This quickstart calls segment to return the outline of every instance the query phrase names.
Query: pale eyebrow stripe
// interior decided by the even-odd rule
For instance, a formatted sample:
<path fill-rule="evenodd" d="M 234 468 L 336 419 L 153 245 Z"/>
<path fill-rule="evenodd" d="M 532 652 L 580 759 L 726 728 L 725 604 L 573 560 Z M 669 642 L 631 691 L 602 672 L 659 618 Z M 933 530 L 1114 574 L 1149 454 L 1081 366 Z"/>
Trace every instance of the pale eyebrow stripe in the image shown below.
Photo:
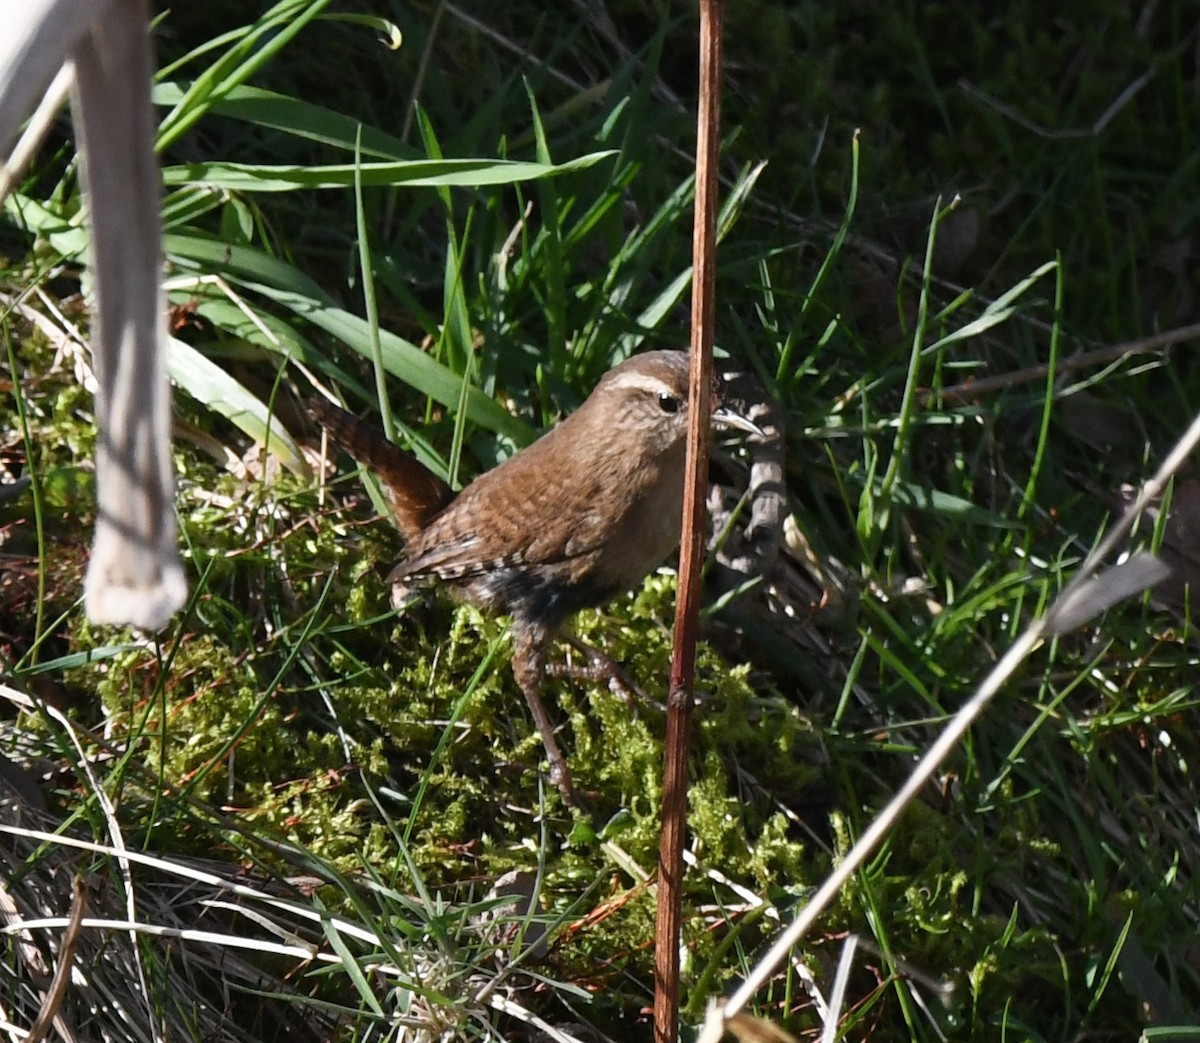
<path fill-rule="evenodd" d="M 609 383 L 609 388 L 636 388 L 652 393 L 663 393 L 677 396 L 678 392 L 664 381 L 650 374 L 634 372 L 626 372 L 617 375 Z"/>

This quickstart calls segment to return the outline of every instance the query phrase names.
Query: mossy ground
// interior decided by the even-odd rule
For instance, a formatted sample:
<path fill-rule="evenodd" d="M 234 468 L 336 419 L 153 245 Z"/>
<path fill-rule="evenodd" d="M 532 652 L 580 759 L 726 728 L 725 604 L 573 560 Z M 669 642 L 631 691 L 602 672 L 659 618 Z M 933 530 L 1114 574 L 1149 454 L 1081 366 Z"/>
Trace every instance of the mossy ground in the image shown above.
<path fill-rule="evenodd" d="M 122 785 L 126 824 L 179 854 L 212 855 L 212 828 L 196 823 L 165 836 L 155 824 L 156 793 L 172 802 L 185 796 L 217 807 L 264 837 L 291 842 L 337 872 L 353 878 L 367 867 L 401 885 L 393 817 L 404 822 L 408 859 L 430 886 L 448 893 L 530 863 L 529 837 L 543 834 L 547 911 L 583 922 L 594 907 L 629 892 L 614 912 L 572 932 L 555 953 L 565 972 L 589 977 L 602 962 L 614 973 L 649 973 L 654 914 L 653 891 L 644 886 L 657 862 L 665 695 L 675 581 L 672 572 L 656 573 L 638 592 L 576 618 L 572 631 L 619 659 L 652 699 L 644 704 L 587 682 L 549 681 L 546 694 L 590 815 L 572 812 L 541 772 L 544 751 L 509 669 L 507 622 L 432 596 L 397 615 L 388 608 L 384 577 L 397 549 L 388 521 L 323 508 L 312 486 L 281 474 L 268 483 L 222 474 L 185 447 L 176 452 L 185 540 L 208 567 L 182 625 L 160 645 L 88 625 L 76 614 L 62 654 L 99 649 L 102 659 L 60 672 L 79 722 L 98 729 L 136 765 Z M 749 890 L 803 893 L 813 866 L 803 838 L 775 801 L 802 796 L 822 779 L 820 748 L 800 708 L 703 645 L 699 656 L 690 845 L 701 869 L 689 878 L 698 909 L 729 899 L 701 870 L 711 866 Z M 35 409 L 34 439 L 71 444 L 86 436 L 67 432 L 88 418 L 77 409 Z M 686 942 L 701 965 L 711 959 L 720 937 L 706 917 L 690 922 Z M 645 875 L 642 882 L 616 870 L 604 845 L 616 845 Z M 64 548 L 50 546 L 45 560 L 52 569 Z M 7 625 L 25 631 L 33 619 L 17 616 Z M 86 495 L 71 510 L 87 517 Z M 50 527 L 69 521 L 51 513 Z"/>
<path fill-rule="evenodd" d="M 788 545 L 804 593 L 789 591 L 787 623 L 702 648 L 691 769 L 685 1023 L 746 968 L 888 800 L 943 722 L 1033 615 L 1045 609 L 1122 500 L 1195 413 L 1197 372 L 1190 349 L 1144 354 L 959 399 L 947 389 L 1195 320 L 1197 112 L 1190 8 L 1091 0 L 1068 17 L 1049 5 L 734 4 L 727 13 L 724 196 L 747 190 L 720 248 L 719 346 L 761 375 L 787 416 L 788 509 L 811 557 Z M 1 503 L 0 664 L 10 680 L 107 735 L 86 745 L 133 845 L 262 873 L 376 929 L 391 951 L 361 945 L 333 969 L 271 957 L 273 991 L 317 990 L 342 1038 L 378 1038 L 425 1002 L 429 1016 L 468 1017 L 481 976 L 495 975 L 555 1023 L 592 1017 L 615 1038 L 647 1039 L 663 714 L 586 683 L 551 682 L 545 696 L 592 816 L 573 815 L 539 773 L 542 750 L 508 666 L 506 623 L 435 599 L 394 615 L 383 579 L 401 548 L 349 477 L 324 489 L 264 462 L 233 423 L 177 394 L 179 513 L 193 602 L 159 644 L 85 623 L 78 601 L 92 512 L 90 401 L 69 360 L 13 311 L 5 328 L 30 432 L 0 413 L 2 477 L 35 476 L 37 494 Z M 406 46 L 390 53 L 357 24 L 314 22 L 284 47 L 278 27 L 253 38 L 240 58 L 263 59 L 251 83 L 317 108 L 275 108 L 269 120 L 218 103 L 163 154 L 178 175 L 167 205 L 171 274 L 217 274 L 278 343 L 209 283 L 174 290 L 176 332 L 262 399 L 293 410 L 307 387 L 297 357 L 364 414 L 376 410 L 369 350 L 334 309 L 364 315 L 356 208 L 363 208 L 383 329 L 396 331 L 525 425 L 500 435 L 458 403 L 419 395 L 399 367 L 386 380 L 392 407 L 434 466 L 469 477 L 579 402 L 612 361 L 634 348 L 685 344 L 694 24 L 663 5 L 605 5 L 629 53 L 612 47 L 597 12 L 493 4 L 483 29 L 452 11 L 393 4 Z M 1200 1002 L 1195 946 L 1195 651 L 1188 598 L 1134 601 L 1040 647 L 797 953 L 824 989 L 848 931 L 864 938 L 842 1025 L 850 1038 L 1077 1040 L 1190 1022 Z M 536 157 L 541 134 L 554 160 L 613 148 L 614 158 L 551 180 L 488 188 L 261 191 L 177 180 L 196 158 L 308 168 L 351 160 L 358 121 L 400 155 Z M 4 286 L 78 322 L 80 256 L 56 253 L 54 227 L 81 212 L 73 148 L 58 137 L 21 189 L 50 215 L 44 227 L 8 214 Z M 652 697 L 665 691 L 673 579 L 659 573 L 636 592 L 575 621 L 578 636 L 615 656 Z M 474 918 L 493 879 L 509 868 L 531 873 L 554 933 L 549 957 L 522 956 L 512 972 Z M 255 15 L 220 0 L 170 11 L 157 30 L 164 63 L 201 47 L 171 79 L 199 76 L 215 59 L 203 45 Z M 759 993 L 758 1010 L 803 1035 L 820 1021 L 794 965 Z M 70 771 L 55 777 L 55 809 L 111 840 L 93 784 Z M 78 758 L 60 725 L 38 713 L 4 735 L 70 766 Z M 388 960 L 431 973 L 441 991 L 370 977 Z M 492 1040 L 530 1032 L 512 1018 L 459 1035 Z M 956 340 L 954 335 L 1003 301 L 1003 321 Z M 296 311 L 286 301 L 312 283 L 327 297 Z M 1186 506 L 1195 482 L 1185 474 L 1171 495 Z M 738 175 L 769 159 L 753 187 Z"/>

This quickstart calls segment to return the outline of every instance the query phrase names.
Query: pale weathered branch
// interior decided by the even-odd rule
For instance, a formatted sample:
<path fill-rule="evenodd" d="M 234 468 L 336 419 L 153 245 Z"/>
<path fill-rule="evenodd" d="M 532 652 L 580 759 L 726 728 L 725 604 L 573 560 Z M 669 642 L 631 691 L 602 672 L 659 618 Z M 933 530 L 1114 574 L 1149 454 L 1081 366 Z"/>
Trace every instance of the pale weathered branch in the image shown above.
<path fill-rule="evenodd" d="M 22 121 L 34 110 L 66 61 L 73 60 L 76 75 L 72 103 L 84 165 L 84 181 L 93 234 L 90 260 L 95 307 L 92 328 L 93 365 L 97 378 L 96 415 L 99 434 L 96 464 L 98 506 L 95 539 L 86 582 L 85 606 L 92 621 L 160 629 L 182 604 L 186 589 L 175 539 L 174 489 L 169 450 L 169 387 L 164 365 L 165 324 L 161 274 L 160 181 L 154 147 L 148 5 L 144 0 L 30 0 L 16 12 L 0 46 L 0 146 L 9 147 Z"/>

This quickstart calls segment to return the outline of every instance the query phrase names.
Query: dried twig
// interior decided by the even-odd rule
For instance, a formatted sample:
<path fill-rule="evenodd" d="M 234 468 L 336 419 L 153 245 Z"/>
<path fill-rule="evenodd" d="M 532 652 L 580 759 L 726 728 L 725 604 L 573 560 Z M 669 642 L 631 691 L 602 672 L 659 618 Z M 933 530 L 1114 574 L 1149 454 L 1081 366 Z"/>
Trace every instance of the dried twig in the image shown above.
<path fill-rule="evenodd" d="M 60 1012 L 71 978 L 75 952 L 87 905 L 85 886 L 81 878 L 76 877 L 73 887 L 73 899 L 67 925 L 64 929 L 58 955 L 58 964 L 38 1016 L 25 1037 L 25 1043 L 38 1043 L 46 1037 L 53 1026 L 64 1039 L 73 1038 L 69 1028 L 60 1019 Z"/>
<path fill-rule="evenodd" d="M 1116 362 L 1130 356 L 1153 353 L 1181 342 L 1200 338 L 1200 324 L 1192 324 L 1134 340 L 1079 353 L 1058 360 L 1054 367 L 1054 373 L 1065 373 Z M 1021 369 L 1013 372 L 961 383 L 936 391 L 924 392 L 925 401 L 936 399 L 945 404 L 967 401 L 1006 390 L 1024 383 L 1043 382 L 1050 372 L 1048 363 Z"/>
<path fill-rule="evenodd" d="M 689 406 L 690 421 L 680 563 L 664 761 L 663 825 L 660 842 L 655 971 L 654 1035 L 656 1043 L 674 1043 L 677 1036 L 679 1001 L 679 949 L 683 863 L 682 856 L 687 806 L 687 764 L 693 703 L 694 666 L 701 588 L 700 570 L 705 551 L 705 508 L 709 446 L 713 331 L 715 311 L 715 274 L 722 0 L 702 0 L 700 7 L 700 59 L 696 191 L 693 238 L 692 349 Z"/>

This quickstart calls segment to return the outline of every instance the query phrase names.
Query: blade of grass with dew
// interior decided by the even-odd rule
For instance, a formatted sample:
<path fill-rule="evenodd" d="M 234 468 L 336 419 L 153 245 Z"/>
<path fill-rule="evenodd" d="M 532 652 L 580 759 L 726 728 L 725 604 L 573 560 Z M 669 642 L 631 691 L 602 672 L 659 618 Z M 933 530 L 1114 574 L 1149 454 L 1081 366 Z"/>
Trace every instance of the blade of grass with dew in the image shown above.
<path fill-rule="evenodd" d="M 373 15 L 349 13 L 333 13 L 320 16 L 319 21 L 339 22 L 361 26 L 375 30 L 380 36 L 379 42 L 389 50 L 394 51 L 399 50 L 403 43 L 403 37 L 399 28 L 392 22 L 387 19 Z"/>
<path fill-rule="evenodd" d="M 164 231 L 170 231 L 194 225 L 206 215 L 223 207 L 225 203 L 220 194 L 211 192 L 199 186 L 191 186 L 167 193 L 163 199 L 161 214 Z"/>

